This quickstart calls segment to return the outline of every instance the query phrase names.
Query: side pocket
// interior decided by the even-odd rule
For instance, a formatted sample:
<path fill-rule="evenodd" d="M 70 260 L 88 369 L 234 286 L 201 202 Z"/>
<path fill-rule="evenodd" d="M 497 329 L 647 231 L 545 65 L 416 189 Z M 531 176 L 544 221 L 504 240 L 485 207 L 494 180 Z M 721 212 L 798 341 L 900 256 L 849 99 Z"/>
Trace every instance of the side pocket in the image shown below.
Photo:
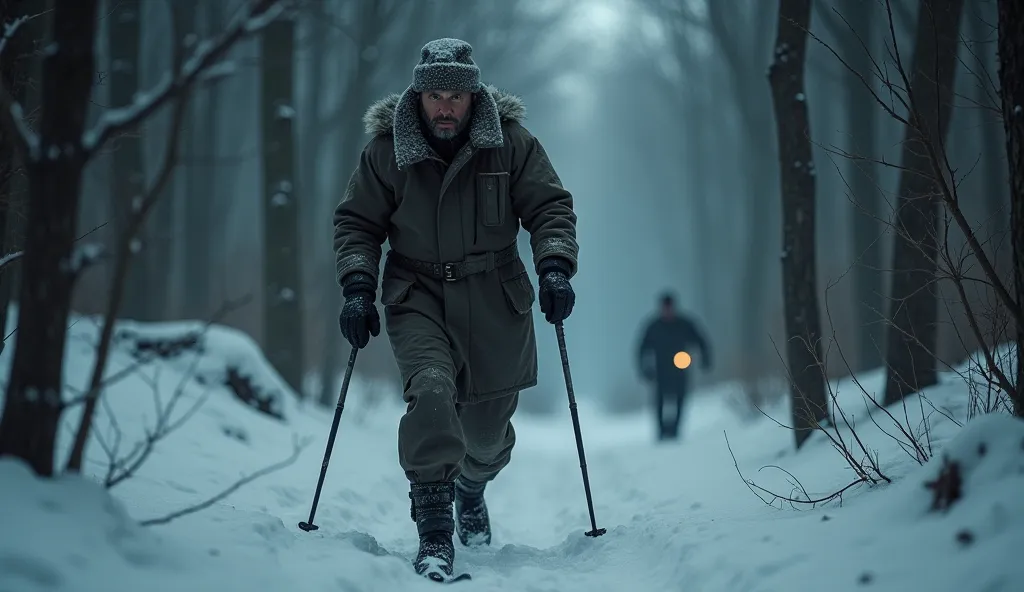
<path fill-rule="evenodd" d="M 508 201 L 509 183 L 509 174 L 505 171 L 495 173 L 478 173 L 476 179 L 476 193 L 478 205 L 478 214 L 481 225 L 488 227 L 500 226 L 504 224 L 506 216 L 506 205 Z"/>
<path fill-rule="evenodd" d="M 408 298 L 409 292 L 415 282 L 395 277 L 385 277 L 382 279 L 381 292 L 381 303 L 385 306 L 399 304 L 403 302 Z"/>
<path fill-rule="evenodd" d="M 522 274 L 502 282 L 502 287 L 508 304 L 512 312 L 518 315 L 524 315 L 529 313 L 535 300 L 535 291 L 527 272 L 523 272 Z"/>

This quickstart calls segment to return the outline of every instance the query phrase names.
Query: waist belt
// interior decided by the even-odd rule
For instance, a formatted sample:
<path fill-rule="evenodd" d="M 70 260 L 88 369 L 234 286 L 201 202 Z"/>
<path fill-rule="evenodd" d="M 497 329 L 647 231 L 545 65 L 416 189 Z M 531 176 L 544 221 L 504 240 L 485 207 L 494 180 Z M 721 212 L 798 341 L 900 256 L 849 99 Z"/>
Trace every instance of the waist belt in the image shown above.
<path fill-rule="evenodd" d="M 459 262 L 437 263 L 413 259 L 400 254 L 393 250 L 389 251 L 387 257 L 397 265 L 406 270 L 431 276 L 446 281 L 456 281 L 472 274 L 487 272 L 511 263 L 517 259 L 518 255 L 517 241 L 513 241 L 512 245 L 500 250 L 471 256 Z"/>

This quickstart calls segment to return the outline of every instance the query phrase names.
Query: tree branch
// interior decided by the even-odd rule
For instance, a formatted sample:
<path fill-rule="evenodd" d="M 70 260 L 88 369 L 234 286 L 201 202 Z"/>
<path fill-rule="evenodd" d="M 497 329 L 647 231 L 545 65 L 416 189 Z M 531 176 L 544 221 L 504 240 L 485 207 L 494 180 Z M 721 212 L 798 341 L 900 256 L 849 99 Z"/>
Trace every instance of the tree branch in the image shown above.
<path fill-rule="evenodd" d="M 4 84 L 0 79 L 0 125 L 8 134 L 16 152 L 22 158 L 23 164 L 38 159 L 39 136 L 26 124 L 22 105 L 16 101 Z M 23 16 L 10 23 L 3 25 L 3 33 L 0 37 L 0 59 L 10 39 L 14 37 L 19 28 L 35 16 Z"/>
<path fill-rule="evenodd" d="M 201 78 L 240 40 L 259 32 L 284 13 L 286 4 L 290 4 L 290 0 L 250 0 L 236 15 L 225 31 L 214 41 L 205 41 L 198 44 L 190 57 L 182 62 L 175 70 L 133 104 L 125 107 L 106 111 L 94 127 L 83 134 L 83 148 L 88 156 L 101 148 L 112 138 L 131 130 L 153 114 L 168 101 L 185 93 Z"/>

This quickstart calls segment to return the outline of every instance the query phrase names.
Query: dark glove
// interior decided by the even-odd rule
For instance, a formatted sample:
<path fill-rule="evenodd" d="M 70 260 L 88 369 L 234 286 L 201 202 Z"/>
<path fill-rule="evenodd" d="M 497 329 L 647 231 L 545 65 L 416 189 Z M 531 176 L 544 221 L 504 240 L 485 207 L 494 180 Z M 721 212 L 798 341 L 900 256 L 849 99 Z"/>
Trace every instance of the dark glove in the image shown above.
<path fill-rule="evenodd" d="M 356 291 L 347 295 L 339 319 L 341 333 L 354 348 L 361 349 L 367 345 L 370 337 L 380 335 L 380 318 L 374 303 L 375 296 L 373 292 L 367 291 Z"/>
<path fill-rule="evenodd" d="M 553 324 L 563 321 L 570 316 L 575 302 L 575 294 L 570 284 L 567 274 L 558 269 L 544 272 L 539 281 L 539 294 L 540 308 L 548 322 Z"/>

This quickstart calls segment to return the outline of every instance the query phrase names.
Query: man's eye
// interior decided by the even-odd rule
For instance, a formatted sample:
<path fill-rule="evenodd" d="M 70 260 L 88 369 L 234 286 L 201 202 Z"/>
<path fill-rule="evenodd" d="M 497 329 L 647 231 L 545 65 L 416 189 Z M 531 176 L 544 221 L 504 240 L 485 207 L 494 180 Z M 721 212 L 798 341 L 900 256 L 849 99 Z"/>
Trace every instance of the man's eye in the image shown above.
<path fill-rule="evenodd" d="M 462 100 L 462 95 L 455 94 L 457 95 L 452 95 L 451 100 L 457 102 Z"/>

